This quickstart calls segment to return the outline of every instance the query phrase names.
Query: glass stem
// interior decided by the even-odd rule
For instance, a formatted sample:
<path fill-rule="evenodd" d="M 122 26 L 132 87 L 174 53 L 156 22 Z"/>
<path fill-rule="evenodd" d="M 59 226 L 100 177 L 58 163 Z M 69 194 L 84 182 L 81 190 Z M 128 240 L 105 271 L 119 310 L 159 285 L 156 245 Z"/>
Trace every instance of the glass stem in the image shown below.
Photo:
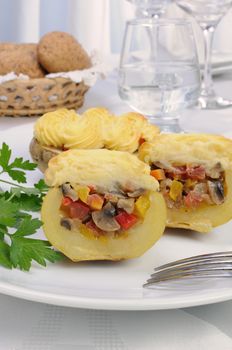
<path fill-rule="evenodd" d="M 152 14 L 151 17 L 152 19 L 159 20 L 160 18 L 160 14 L 158 13 L 154 13 L 156 14 Z"/>
<path fill-rule="evenodd" d="M 212 74 L 212 66 L 211 62 L 212 54 L 212 50 L 213 40 L 215 28 L 214 26 L 210 26 L 203 29 L 204 37 L 205 62 L 203 78 L 202 89 L 202 95 L 207 96 L 214 95 L 213 85 Z"/>

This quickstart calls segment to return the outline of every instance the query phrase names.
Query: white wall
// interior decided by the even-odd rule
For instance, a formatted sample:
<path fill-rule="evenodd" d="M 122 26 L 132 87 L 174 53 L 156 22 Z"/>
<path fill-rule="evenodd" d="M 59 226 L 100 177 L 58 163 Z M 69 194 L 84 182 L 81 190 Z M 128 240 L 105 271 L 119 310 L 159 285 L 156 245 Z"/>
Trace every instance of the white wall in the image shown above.
<path fill-rule="evenodd" d="M 125 0 L 0 0 L 0 41 L 13 41 L 17 42 L 24 41 L 37 41 L 44 33 L 54 30 L 60 30 L 69 32 L 73 34 L 83 43 L 86 48 L 90 50 L 95 47 L 102 51 L 115 53 L 120 51 L 124 29 L 126 19 L 131 18 L 134 13 L 133 6 Z M 223 51 L 232 51 L 232 11 L 220 22 L 215 38 L 214 47 Z M 172 5 L 169 10 L 167 15 L 170 17 L 183 16 L 183 11 Z M 202 38 L 200 30 L 195 23 L 195 30 L 198 35 L 198 39 L 199 47 L 202 47 Z"/>

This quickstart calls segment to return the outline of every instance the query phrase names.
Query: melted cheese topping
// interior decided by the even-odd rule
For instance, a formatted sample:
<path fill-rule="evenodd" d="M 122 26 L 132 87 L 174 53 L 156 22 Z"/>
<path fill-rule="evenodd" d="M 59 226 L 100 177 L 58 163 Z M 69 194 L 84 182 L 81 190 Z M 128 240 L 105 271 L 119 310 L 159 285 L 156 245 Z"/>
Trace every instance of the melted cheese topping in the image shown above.
<path fill-rule="evenodd" d="M 149 164 L 157 162 L 179 165 L 204 165 L 206 169 L 211 169 L 219 162 L 220 162 L 224 170 L 230 168 L 232 161 L 232 140 L 228 139 L 224 137 L 215 135 L 199 134 L 159 134 L 152 143 L 145 143 L 140 147 L 139 154 L 139 158 Z"/>
<path fill-rule="evenodd" d="M 128 153 L 116 151 L 111 151 L 104 149 L 99 150 L 70 150 L 62 153 L 50 160 L 48 168 L 45 173 L 45 181 L 50 186 L 59 186 L 66 182 L 84 185 L 93 185 L 98 186 L 109 191 L 118 190 L 119 187 L 126 188 L 134 190 L 140 188 L 147 190 L 157 191 L 159 185 L 156 179 L 150 176 L 150 170 L 149 166 L 142 162 L 135 156 Z"/>
<path fill-rule="evenodd" d="M 135 152 L 139 147 L 141 138 L 147 141 L 152 141 L 160 131 L 156 126 L 149 124 L 145 117 L 137 113 L 128 113 L 118 117 L 113 115 L 106 108 L 91 108 L 80 116 L 76 114 L 73 110 L 62 109 L 44 114 L 35 124 L 34 135 L 42 146 L 50 146 L 58 148 L 75 149 L 95 149 L 104 147 L 109 149 L 116 150 L 127 151 L 131 153 Z"/>

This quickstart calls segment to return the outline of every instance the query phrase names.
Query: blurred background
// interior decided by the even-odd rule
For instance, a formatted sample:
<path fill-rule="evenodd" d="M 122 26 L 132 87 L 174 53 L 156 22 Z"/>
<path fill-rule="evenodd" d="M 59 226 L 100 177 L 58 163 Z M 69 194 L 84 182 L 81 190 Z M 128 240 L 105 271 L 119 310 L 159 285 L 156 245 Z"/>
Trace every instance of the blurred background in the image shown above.
<path fill-rule="evenodd" d="M 84 46 L 89 52 L 95 48 L 105 54 L 116 53 L 120 52 L 125 23 L 126 20 L 132 18 L 135 14 L 135 7 L 125 0 L 21 0 L 0 0 L 0 41 L 27 42 L 37 42 L 40 37 L 47 32 L 55 30 L 59 30 L 68 32 L 74 35 Z M 214 42 L 214 50 L 227 53 L 232 51 L 232 10 L 223 19 L 217 29 Z M 173 3 L 169 8 L 166 15 L 168 17 L 186 17 L 187 15 Z M 193 19 L 195 33 L 197 37 L 198 48 L 200 57 L 202 57 L 203 47 L 203 35 Z"/>

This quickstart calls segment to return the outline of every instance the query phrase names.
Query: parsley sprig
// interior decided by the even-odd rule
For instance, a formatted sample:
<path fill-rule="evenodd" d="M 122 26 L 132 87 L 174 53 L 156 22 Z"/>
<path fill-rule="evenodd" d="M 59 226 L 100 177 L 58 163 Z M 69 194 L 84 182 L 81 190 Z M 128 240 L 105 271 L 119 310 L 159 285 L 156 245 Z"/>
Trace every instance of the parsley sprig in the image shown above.
<path fill-rule="evenodd" d="M 27 181 L 26 175 L 26 171 L 32 171 L 36 169 L 37 165 L 21 158 L 15 158 L 11 163 L 11 157 L 12 153 L 8 145 L 3 143 L 0 151 L 0 182 L 9 188 L 6 191 L 0 188 L 0 265 L 9 268 L 19 268 L 25 271 L 29 271 L 33 260 L 42 266 L 46 266 L 46 261 L 54 262 L 62 258 L 61 254 L 52 249 L 51 244 L 47 241 L 27 237 L 34 234 L 41 227 L 42 223 L 39 219 L 32 217 L 31 212 L 39 211 L 41 207 L 43 197 L 46 193 L 48 188 L 42 179 L 32 187 L 28 187 L 24 185 Z M 8 175 L 7 179 L 1 177 L 2 174 Z"/>

